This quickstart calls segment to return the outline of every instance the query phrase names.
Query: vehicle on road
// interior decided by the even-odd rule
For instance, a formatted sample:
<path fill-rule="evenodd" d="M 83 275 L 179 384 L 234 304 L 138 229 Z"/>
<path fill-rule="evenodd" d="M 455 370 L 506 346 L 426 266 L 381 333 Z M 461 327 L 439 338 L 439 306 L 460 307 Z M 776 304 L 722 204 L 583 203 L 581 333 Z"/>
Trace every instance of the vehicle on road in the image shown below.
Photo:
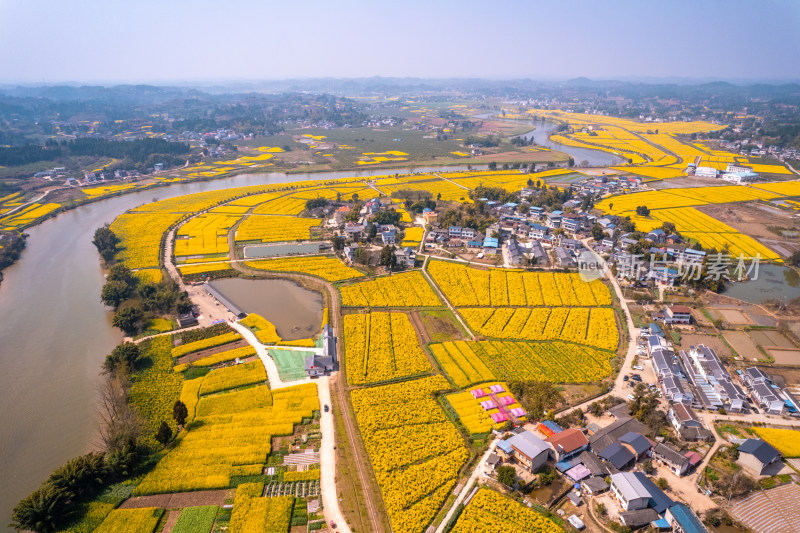
<path fill-rule="evenodd" d="M 324 412 L 329 412 L 329 407 L 326 403 L 324 406 Z"/>
<path fill-rule="evenodd" d="M 635 370 L 642 371 L 643 369 L 644 368 L 640 365 L 634 365 L 632 368 Z"/>
<path fill-rule="evenodd" d="M 628 375 L 624 375 L 623 380 L 623 381 L 627 381 L 629 380 L 629 376 Z"/>

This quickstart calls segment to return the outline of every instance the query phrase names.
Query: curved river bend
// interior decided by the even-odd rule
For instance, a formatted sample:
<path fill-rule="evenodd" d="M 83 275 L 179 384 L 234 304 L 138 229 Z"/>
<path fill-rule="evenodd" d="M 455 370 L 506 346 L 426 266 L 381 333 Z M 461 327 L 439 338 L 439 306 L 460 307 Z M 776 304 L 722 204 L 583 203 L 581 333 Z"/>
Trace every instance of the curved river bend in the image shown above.
<path fill-rule="evenodd" d="M 243 174 L 215 181 L 178 184 L 107 199 L 73 209 L 28 230 L 28 244 L 19 261 L 4 271 L 5 279 L 0 288 L 0 439 L 0 531 L 5 531 L 15 504 L 34 490 L 56 468 L 72 457 L 85 453 L 96 444 L 96 403 L 102 360 L 122 339 L 122 334 L 111 326 L 111 313 L 99 300 L 104 277 L 98 254 L 91 242 L 96 228 L 111 222 L 124 211 L 155 200 L 218 189 L 313 179 L 322 180 L 354 176 L 386 175 L 385 171 L 333 172 L 321 174 Z M 436 171 L 441 169 L 417 168 L 418 172 Z"/>
<path fill-rule="evenodd" d="M 122 340 L 122 334 L 111 326 L 111 312 L 101 304 L 99 297 L 104 278 L 98 255 L 91 243 L 95 229 L 114 220 L 120 213 L 144 203 L 199 192 L 234 187 L 307 180 L 327 180 L 345 177 L 383 175 L 396 172 L 423 172 L 468 170 L 464 167 L 430 168 L 422 167 L 399 170 L 354 171 L 288 175 L 281 173 L 245 174 L 208 182 L 183 183 L 107 199 L 73 209 L 28 230 L 28 244 L 19 261 L 4 271 L 5 279 L 0 288 L 0 448 L 0 528 L 5 531 L 15 504 L 30 493 L 56 468 L 72 457 L 85 453 L 96 444 L 96 404 L 103 358 Z M 544 146 L 551 124 L 536 124 L 539 128 L 531 133 Z M 577 162 L 587 158 L 575 148 L 563 147 L 562 152 L 571 153 Z M 587 149 L 605 162 L 592 164 L 608 164 L 605 153 Z"/>

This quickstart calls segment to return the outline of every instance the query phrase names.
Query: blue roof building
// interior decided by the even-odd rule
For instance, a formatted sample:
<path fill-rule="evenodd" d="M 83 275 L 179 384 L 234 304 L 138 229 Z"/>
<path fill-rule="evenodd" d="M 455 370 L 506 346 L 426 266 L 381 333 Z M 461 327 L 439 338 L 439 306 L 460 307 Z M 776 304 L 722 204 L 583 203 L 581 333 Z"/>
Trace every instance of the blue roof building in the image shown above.
<path fill-rule="evenodd" d="M 499 242 L 497 238 L 487 237 L 484 239 L 483 246 L 486 247 L 491 247 L 496 248 L 499 246 Z"/>
<path fill-rule="evenodd" d="M 708 530 L 690 508 L 682 503 L 677 503 L 666 509 L 665 518 L 669 524 L 677 531 L 681 531 L 685 533 L 708 533 Z"/>

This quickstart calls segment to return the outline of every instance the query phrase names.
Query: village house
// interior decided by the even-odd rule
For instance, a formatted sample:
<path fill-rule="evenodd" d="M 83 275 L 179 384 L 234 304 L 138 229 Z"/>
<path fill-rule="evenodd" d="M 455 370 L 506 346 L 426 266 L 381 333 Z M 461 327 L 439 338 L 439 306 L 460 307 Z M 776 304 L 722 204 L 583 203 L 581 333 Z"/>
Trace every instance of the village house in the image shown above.
<path fill-rule="evenodd" d="M 665 324 L 680 324 L 687 325 L 691 323 L 692 319 L 692 313 L 689 307 L 682 305 L 672 305 L 665 307 L 662 311 L 661 316 Z"/>
<path fill-rule="evenodd" d="M 581 232 L 583 221 L 583 217 L 577 214 L 566 214 L 562 216 L 561 225 L 564 229 L 573 233 Z"/>
<path fill-rule="evenodd" d="M 762 439 L 746 439 L 746 440 L 738 446 L 739 457 L 736 462 L 752 475 L 759 476 L 763 475 L 768 468 L 775 463 L 780 461 L 781 455 L 774 447 Z"/>
<path fill-rule="evenodd" d="M 549 445 L 530 431 L 523 430 L 508 439 L 501 441 L 497 444 L 498 449 L 502 450 L 506 455 L 515 459 L 527 469 L 531 472 L 535 472 L 545 465 L 550 458 L 551 454 L 551 450 Z"/>
<path fill-rule="evenodd" d="M 580 453 L 588 448 L 588 441 L 585 435 L 579 429 L 571 428 L 554 434 L 546 439 L 546 441 L 552 449 L 556 461 L 564 461 Z"/>
<path fill-rule="evenodd" d="M 694 512 L 689 507 L 682 503 L 678 502 L 668 508 L 665 514 L 665 518 L 667 522 L 672 528 L 675 533 L 709 533 L 709 531 L 703 524 Z"/>
<path fill-rule="evenodd" d="M 638 461 L 649 455 L 653 445 L 650 440 L 645 437 L 641 434 L 636 432 L 628 432 L 619 439 L 620 443 L 630 451 L 634 455 L 635 461 Z"/>
<path fill-rule="evenodd" d="M 364 225 L 354 222 L 347 222 L 344 229 L 346 237 L 353 240 L 357 242 L 361 240 L 364 236 Z"/>
<path fill-rule="evenodd" d="M 547 227 L 552 229 L 556 229 L 561 227 L 561 220 L 562 218 L 560 210 L 555 212 L 549 213 L 546 216 L 546 223 Z"/>
<path fill-rule="evenodd" d="M 562 268 L 568 268 L 576 266 L 576 263 L 571 253 L 565 248 L 560 246 L 555 249 L 557 265 Z"/>
<path fill-rule="evenodd" d="M 682 403 L 676 403 L 670 406 L 668 413 L 668 419 L 684 439 L 691 440 L 699 440 L 702 438 L 706 438 L 709 432 L 704 426 L 692 408 Z"/>
<path fill-rule="evenodd" d="M 617 500 L 624 511 L 632 511 L 650 507 L 660 514 L 675 503 L 644 474 L 640 472 L 627 473 L 627 472 L 611 474 L 611 490 Z"/>
<path fill-rule="evenodd" d="M 652 458 L 654 462 L 664 466 L 677 476 L 683 476 L 688 470 L 690 465 L 690 461 L 688 457 L 666 444 L 662 443 L 657 443 L 652 452 Z"/>
<path fill-rule="evenodd" d="M 397 265 L 401 267 L 410 268 L 414 268 L 416 261 L 417 252 L 413 248 L 409 247 L 399 247 L 395 252 L 395 256 L 397 260 Z"/>

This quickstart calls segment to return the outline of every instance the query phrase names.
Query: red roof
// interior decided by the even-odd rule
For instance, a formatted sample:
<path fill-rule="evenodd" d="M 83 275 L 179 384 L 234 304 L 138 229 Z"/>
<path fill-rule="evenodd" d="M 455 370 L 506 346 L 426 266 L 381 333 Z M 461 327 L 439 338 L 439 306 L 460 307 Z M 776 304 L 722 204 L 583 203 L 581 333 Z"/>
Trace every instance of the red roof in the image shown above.
<path fill-rule="evenodd" d="M 690 464 L 693 466 L 701 462 L 702 458 L 698 453 L 691 451 L 685 454 L 685 455 L 689 460 Z"/>
<path fill-rule="evenodd" d="M 691 314 L 691 310 L 689 307 L 681 305 L 673 305 L 671 309 L 673 313 L 687 314 Z"/>
<path fill-rule="evenodd" d="M 578 449 L 588 444 L 588 441 L 584 434 L 579 430 L 574 428 L 570 428 L 549 437 L 545 441 L 551 444 L 554 448 L 558 449 L 560 447 L 565 453 L 569 453 Z"/>

